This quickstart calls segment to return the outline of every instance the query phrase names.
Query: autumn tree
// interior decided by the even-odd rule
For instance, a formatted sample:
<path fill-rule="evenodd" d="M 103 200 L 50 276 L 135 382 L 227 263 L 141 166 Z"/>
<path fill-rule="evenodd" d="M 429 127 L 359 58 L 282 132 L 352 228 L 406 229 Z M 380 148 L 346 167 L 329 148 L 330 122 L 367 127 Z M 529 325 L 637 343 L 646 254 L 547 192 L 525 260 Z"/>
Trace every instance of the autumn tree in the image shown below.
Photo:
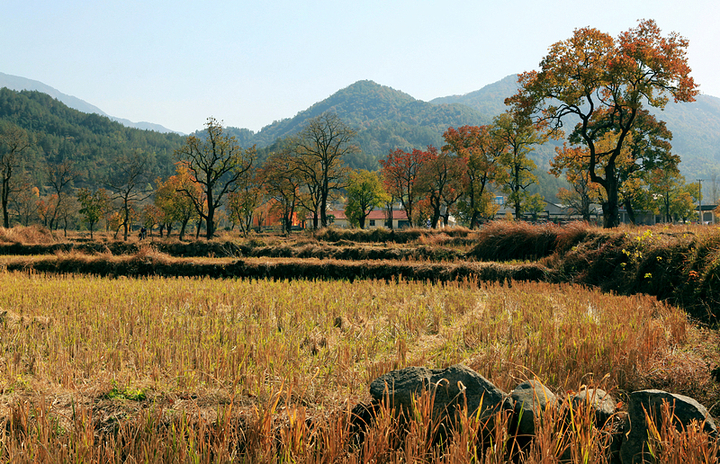
<path fill-rule="evenodd" d="M 427 201 L 431 228 L 437 228 L 441 217 L 445 220 L 443 224 L 447 225 L 451 209 L 463 193 L 462 182 L 462 177 L 465 170 L 465 159 L 450 151 L 439 152 L 434 146 L 428 146 L 425 157 L 418 176 L 418 187 Z"/>
<path fill-rule="evenodd" d="M 663 109 L 671 96 L 675 101 L 691 102 L 699 91 L 690 74 L 686 53 L 689 41 L 675 33 L 664 37 L 654 20 L 643 20 L 636 27 L 622 33 L 616 38 L 593 28 L 576 29 L 571 39 L 555 43 L 540 64 L 541 70 L 523 73 L 519 78 L 521 88 L 516 95 L 506 100 L 516 113 L 547 123 L 555 130 L 560 130 L 566 122 L 577 121 L 569 136 L 570 143 L 584 145 L 589 151 L 588 173 L 592 182 L 600 184 L 605 191 L 606 200 L 603 204 L 604 227 L 616 227 L 619 223 L 619 183 L 618 160 L 646 105 Z M 612 133 L 616 139 L 614 145 L 605 149 L 599 148 L 596 143 L 608 133 Z M 644 164 L 642 157 L 653 157 L 657 153 L 651 150 L 635 154 L 640 165 Z M 646 113 L 645 125 L 658 126 L 656 119 Z"/>
<path fill-rule="evenodd" d="M 390 152 L 386 158 L 379 161 L 381 168 L 381 173 L 386 191 L 401 202 L 409 220 L 412 221 L 414 217 L 414 211 L 416 204 L 420 199 L 422 195 L 418 184 L 418 177 L 421 167 L 426 163 L 430 156 L 428 152 L 416 149 L 411 152 L 406 152 L 399 149 Z"/>
<path fill-rule="evenodd" d="M 547 141 L 547 135 L 538 129 L 530 120 L 519 115 L 506 112 L 494 118 L 492 130 L 495 136 L 505 144 L 505 151 L 500 157 L 500 164 L 505 171 L 502 184 L 503 189 L 509 194 L 508 201 L 513 205 L 516 218 L 520 218 L 524 208 L 529 200 L 526 190 L 530 185 L 537 183 L 537 178 L 533 172 L 537 166 L 527 155 L 533 151 L 535 145 L 541 144 Z"/>
<path fill-rule="evenodd" d="M 31 143 L 27 133 L 19 127 L 13 124 L 5 123 L 0 128 L 0 202 L 3 212 L 3 225 L 6 229 L 10 227 L 9 213 L 9 203 L 11 195 L 14 191 L 12 182 L 17 168 L 18 170 L 21 159 L 24 155 L 31 148 Z"/>
<path fill-rule="evenodd" d="M 296 209 L 301 186 L 303 181 L 296 165 L 296 159 L 289 150 L 280 150 L 269 155 L 259 174 L 268 197 L 273 201 L 273 209 L 280 214 L 283 232 L 289 234 Z"/>
<path fill-rule="evenodd" d="M 389 201 L 389 196 L 384 189 L 378 173 L 365 170 L 350 171 L 346 188 L 347 196 L 347 201 L 345 210 L 345 214 L 352 224 L 364 229 L 366 219 L 371 211 Z"/>
<path fill-rule="evenodd" d="M 179 240 L 183 241 L 187 225 L 197 214 L 194 203 L 191 198 L 198 198 L 202 197 L 202 189 L 200 185 L 193 180 L 186 164 L 179 161 L 176 165 L 176 174 L 163 181 L 160 179 L 156 179 L 155 184 L 156 184 L 154 200 L 155 205 L 162 210 L 168 237 L 171 233 L 173 223 L 180 222 Z M 191 195 L 185 194 L 189 191 Z"/>
<path fill-rule="evenodd" d="M 79 211 L 84 217 L 84 219 L 89 228 L 91 241 L 93 238 L 93 233 L 95 225 L 103 218 L 110 204 L 110 198 L 107 192 L 102 188 L 92 191 L 86 188 L 81 188 L 78 192 L 77 197 L 81 207 Z"/>
<path fill-rule="evenodd" d="M 223 203 L 224 197 L 229 193 L 236 191 L 240 187 L 238 182 L 247 171 L 251 169 L 256 158 L 256 151 L 255 146 L 244 150 L 238 145 L 234 136 L 230 136 L 224 133 L 221 123 L 210 116 L 206 122 L 204 134 L 200 137 L 192 135 L 187 137 L 184 146 L 175 151 L 175 156 L 186 165 L 192 179 L 200 185 L 202 194 L 198 195 L 194 189 L 180 189 L 191 200 L 197 213 L 206 222 L 206 239 L 211 239 L 215 232 L 215 216 L 218 209 Z"/>
<path fill-rule="evenodd" d="M 464 193 L 459 202 L 460 210 L 468 219 L 470 228 L 476 228 L 479 224 L 480 218 L 489 216 L 492 202 L 492 194 L 489 190 L 490 184 L 501 181 L 503 172 L 499 165 L 501 157 L 506 150 L 505 142 L 494 133 L 489 125 L 483 126 L 463 126 L 456 129 L 450 127 L 443 135 L 446 145 L 442 147 L 444 151 L 453 152 L 463 159 L 465 167 L 462 177 Z"/>

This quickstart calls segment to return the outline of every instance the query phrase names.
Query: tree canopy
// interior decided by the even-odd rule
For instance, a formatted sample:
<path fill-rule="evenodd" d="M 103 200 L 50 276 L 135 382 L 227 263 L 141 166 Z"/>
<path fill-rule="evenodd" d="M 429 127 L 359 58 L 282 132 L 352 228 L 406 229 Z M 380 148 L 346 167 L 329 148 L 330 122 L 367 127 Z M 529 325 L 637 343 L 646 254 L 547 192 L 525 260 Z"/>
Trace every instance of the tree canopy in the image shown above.
<path fill-rule="evenodd" d="M 523 73 L 519 79 L 521 88 L 516 95 L 505 100 L 516 113 L 526 117 L 534 117 L 535 122 L 548 124 L 553 130 L 561 130 L 564 123 L 579 121 L 573 127 L 569 138 L 571 142 L 582 144 L 588 148 L 587 170 L 591 181 L 602 186 L 606 194 L 603 210 L 605 227 L 613 227 L 619 224 L 618 196 L 619 182 L 618 159 L 641 121 L 648 127 L 657 127 L 660 123 L 651 115 L 643 110 L 644 106 L 663 108 L 671 96 L 676 101 L 693 101 L 698 92 L 687 62 L 688 41 L 674 32 L 665 37 L 653 20 L 643 20 L 636 27 L 622 33 L 616 38 L 593 28 L 576 29 L 572 38 L 553 44 L 540 65 L 541 70 Z M 598 142 L 609 133 L 614 135 L 615 143 L 606 148 L 598 148 Z M 645 163 L 642 157 L 657 157 L 657 151 L 645 150 L 635 154 L 639 164 Z M 667 164 L 669 160 L 655 159 L 650 164 Z"/>

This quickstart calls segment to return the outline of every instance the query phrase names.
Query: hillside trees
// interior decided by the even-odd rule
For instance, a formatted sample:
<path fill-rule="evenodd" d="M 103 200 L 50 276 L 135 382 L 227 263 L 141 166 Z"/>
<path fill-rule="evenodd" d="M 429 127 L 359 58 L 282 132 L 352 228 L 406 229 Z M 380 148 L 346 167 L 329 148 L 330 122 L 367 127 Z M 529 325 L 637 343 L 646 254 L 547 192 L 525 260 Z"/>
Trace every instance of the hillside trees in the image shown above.
<path fill-rule="evenodd" d="M 196 189 L 180 189 L 192 202 L 198 215 L 206 221 L 206 239 L 211 239 L 215 232 L 215 214 L 217 210 L 223 203 L 224 197 L 229 193 L 236 191 L 239 186 L 238 182 L 246 172 L 250 170 L 256 157 L 255 146 L 244 150 L 238 145 L 235 138 L 224 133 L 221 123 L 210 116 L 206 122 L 205 131 L 202 138 L 191 135 L 187 137 L 184 145 L 175 151 L 175 156 L 186 165 L 192 179 L 201 186 L 202 195 L 198 195 Z"/>
<path fill-rule="evenodd" d="M 638 26 L 620 34 L 616 39 L 596 29 L 584 28 L 576 30 L 570 39 L 555 43 L 540 64 L 541 70 L 523 73 L 519 78 L 521 88 L 516 95 L 505 100 L 516 113 L 528 117 L 533 116 L 537 122 L 545 122 L 558 131 L 573 118 L 580 121 L 574 126 L 569 138 L 572 143 L 583 144 L 589 150 L 588 171 L 591 181 L 600 184 L 605 191 L 603 207 L 605 227 L 615 227 L 619 224 L 618 189 L 619 184 L 618 161 L 645 105 L 663 109 L 671 96 L 676 101 L 693 101 L 698 92 L 696 84 L 691 77 L 686 55 L 688 40 L 674 33 L 664 37 L 653 20 L 643 20 Z M 611 132 L 617 141 L 608 149 L 599 149 L 596 142 Z M 647 125 L 657 125 L 657 121 L 649 114 L 645 117 Z M 647 152 L 637 154 L 644 157 Z"/>

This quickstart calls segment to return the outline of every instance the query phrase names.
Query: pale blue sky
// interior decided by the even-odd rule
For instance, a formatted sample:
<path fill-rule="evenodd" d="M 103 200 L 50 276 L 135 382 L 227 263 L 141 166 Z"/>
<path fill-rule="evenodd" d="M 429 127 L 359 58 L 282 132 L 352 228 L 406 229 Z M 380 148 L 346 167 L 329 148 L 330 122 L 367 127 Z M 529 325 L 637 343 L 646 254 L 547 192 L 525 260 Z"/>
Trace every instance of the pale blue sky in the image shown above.
<path fill-rule="evenodd" d="M 156 123 L 187 133 L 201 128 L 209 115 L 223 120 L 226 125 L 257 130 L 275 120 L 287 118 L 360 79 L 370 79 L 426 101 L 441 96 L 469 93 L 514 73 L 535 69 L 551 44 L 569 38 L 575 28 L 590 26 L 615 35 L 636 25 L 638 19 L 655 19 L 664 33 L 676 31 L 690 40 L 689 61 L 702 92 L 720 97 L 720 4 L 715 0 L 607 0 L 601 1 L 481 0 L 368 0 L 364 1 L 324 0 L 193 1 L 185 0 L 4 0 L 0 9 L 0 72 L 37 80 L 90 103 L 117 117 Z"/>

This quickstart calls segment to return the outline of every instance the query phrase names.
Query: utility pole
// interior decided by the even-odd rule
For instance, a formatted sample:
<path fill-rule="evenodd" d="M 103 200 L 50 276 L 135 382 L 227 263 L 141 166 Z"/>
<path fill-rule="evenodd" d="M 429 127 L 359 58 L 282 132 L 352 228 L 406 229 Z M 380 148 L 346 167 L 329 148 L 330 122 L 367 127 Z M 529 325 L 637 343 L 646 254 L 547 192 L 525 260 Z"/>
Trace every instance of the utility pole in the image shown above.
<path fill-rule="evenodd" d="M 699 204 L 698 208 L 699 214 L 699 225 L 703 225 L 702 201 L 702 183 L 704 179 L 696 179 L 699 185 L 698 200 Z"/>

